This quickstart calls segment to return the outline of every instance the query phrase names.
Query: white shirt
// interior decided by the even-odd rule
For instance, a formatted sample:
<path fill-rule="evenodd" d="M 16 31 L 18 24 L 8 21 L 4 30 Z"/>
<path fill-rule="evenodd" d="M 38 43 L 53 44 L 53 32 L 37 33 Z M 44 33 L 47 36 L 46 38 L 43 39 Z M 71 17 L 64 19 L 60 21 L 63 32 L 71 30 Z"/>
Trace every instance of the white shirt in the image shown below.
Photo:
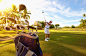
<path fill-rule="evenodd" d="M 49 23 L 46 23 L 45 28 L 49 28 L 51 26 L 47 24 Z"/>

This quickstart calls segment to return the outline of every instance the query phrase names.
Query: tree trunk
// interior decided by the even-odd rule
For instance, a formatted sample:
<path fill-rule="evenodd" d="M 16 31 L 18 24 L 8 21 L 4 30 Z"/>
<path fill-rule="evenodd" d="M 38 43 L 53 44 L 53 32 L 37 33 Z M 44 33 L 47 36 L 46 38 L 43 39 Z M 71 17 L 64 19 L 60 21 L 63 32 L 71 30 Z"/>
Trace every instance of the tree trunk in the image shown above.
<path fill-rule="evenodd" d="M 56 28 L 57 30 L 57 25 Z"/>

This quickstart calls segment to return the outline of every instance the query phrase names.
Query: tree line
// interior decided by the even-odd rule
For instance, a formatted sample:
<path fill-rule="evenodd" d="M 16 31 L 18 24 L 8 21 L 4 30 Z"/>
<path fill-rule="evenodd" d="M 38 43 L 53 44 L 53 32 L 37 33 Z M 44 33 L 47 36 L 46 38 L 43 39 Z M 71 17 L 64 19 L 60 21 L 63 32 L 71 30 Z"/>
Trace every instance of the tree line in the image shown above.
<path fill-rule="evenodd" d="M 3 27 L 7 25 L 10 26 L 14 26 L 14 24 L 19 24 L 26 25 L 30 23 L 24 23 L 27 22 L 30 18 L 30 13 L 31 15 L 30 11 L 27 11 L 27 9 L 25 5 L 20 4 L 18 8 L 15 4 L 12 4 L 12 7 L 10 8 L 5 9 L 4 11 L 0 11 L 0 30 L 5 28 Z M 10 20 L 6 18 L 11 17 L 13 19 L 11 20 L 10 18 Z M 21 21 L 21 17 L 23 19 L 25 19 L 25 21 Z M 21 5 L 22 7 L 19 9 L 18 9 Z M 22 10 L 23 9 L 25 10 Z"/>
<path fill-rule="evenodd" d="M 62 28 L 86 28 L 86 19 L 81 19 L 79 22 L 81 23 L 77 26 L 72 25 L 70 26 L 65 26 Z M 52 28 L 57 28 L 55 29 L 60 28 L 60 26 L 59 28 L 60 24 L 54 24 L 56 25 L 53 24 L 49 27 Z M 42 24 L 42 28 L 44 28 L 45 27 L 44 23 L 46 23 L 44 21 L 40 21 L 38 22 Z"/>
<path fill-rule="evenodd" d="M 62 27 L 58 27 L 61 25 L 59 24 L 54 24 L 56 25 L 52 24 L 51 24 L 50 28 L 56 28 L 57 29 Z M 37 21 L 42 24 L 42 28 L 46 27 L 45 26 L 44 23 L 46 22 L 43 21 Z M 75 28 L 75 26 L 73 24 L 71 27 L 69 26 L 64 26 L 63 28 Z"/>
<path fill-rule="evenodd" d="M 56 28 L 61 25 L 57 24 L 53 25 L 55 24 L 51 24 L 50 28 L 55 28 L 56 26 Z M 42 28 L 46 27 L 45 26 L 44 23 L 46 22 L 43 21 L 38 21 L 38 23 L 42 24 Z"/>
<path fill-rule="evenodd" d="M 20 20 L 20 15 L 21 15 L 21 18 L 25 19 L 25 21 L 28 21 L 30 19 L 30 15 L 29 14 L 31 14 L 30 11 L 27 11 L 27 8 L 23 10 L 21 13 L 18 11 L 18 7 L 16 5 L 12 4 L 12 7 L 7 9 L 5 11 L 0 11 L 0 25 L 2 25 L 2 27 L 0 29 L 4 27 L 4 24 L 6 25 L 8 23 L 9 26 L 14 26 L 15 23 L 13 24 L 13 22 L 9 20 L 6 19 L 7 17 L 11 17 L 16 20 L 17 24 L 20 24 L 21 23 L 22 25 L 28 25 L 24 23 L 25 22 Z M 78 26 L 71 25 L 71 26 L 64 26 L 63 28 L 86 28 L 86 19 L 85 18 L 86 16 L 85 14 L 83 14 L 84 19 L 82 19 L 79 21 L 80 23 Z M 52 25 L 50 26 L 50 28 L 56 28 L 57 29 L 61 25 L 57 23 L 57 24 L 54 25 L 53 23 Z M 45 22 L 44 21 L 37 21 L 42 24 L 42 28 L 44 28 L 45 26 L 44 24 Z M 8 22 L 6 23 L 6 22 Z M 15 19 L 16 18 L 16 19 Z M 21 21 L 21 22 L 20 21 Z"/>

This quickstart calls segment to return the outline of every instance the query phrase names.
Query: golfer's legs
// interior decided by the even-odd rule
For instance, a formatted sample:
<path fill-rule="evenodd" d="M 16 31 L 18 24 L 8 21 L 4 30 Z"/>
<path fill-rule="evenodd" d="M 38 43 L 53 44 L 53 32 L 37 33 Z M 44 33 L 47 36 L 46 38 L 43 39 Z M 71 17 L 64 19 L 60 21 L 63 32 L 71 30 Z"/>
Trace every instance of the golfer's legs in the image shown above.
<path fill-rule="evenodd" d="M 47 30 L 48 36 L 49 38 L 50 34 L 49 29 Z"/>
<path fill-rule="evenodd" d="M 48 34 L 48 38 L 50 35 L 51 34 Z"/>
<path fill-rule="evenodd" d="M 47 38 L 47 34 L 49 38 L 50 33 L 48 28 L 47 30 L 45 27 L 45 38 Z"/>
<path fill-rule="evenodd" d="M 47 34 L 45 34 L 45 40 L 47 38 Z"/>
<path fill-rule="evenodd" d="M 47 37 L 47 29 L 45 27 L 45 40 Z"/>

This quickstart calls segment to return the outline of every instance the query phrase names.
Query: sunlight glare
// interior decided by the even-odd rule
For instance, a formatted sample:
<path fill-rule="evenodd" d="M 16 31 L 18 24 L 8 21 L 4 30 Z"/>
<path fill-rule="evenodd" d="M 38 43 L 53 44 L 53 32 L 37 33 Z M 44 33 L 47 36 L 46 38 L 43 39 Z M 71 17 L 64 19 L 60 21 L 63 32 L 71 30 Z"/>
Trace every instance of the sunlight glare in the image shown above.
<path fill-rule="evenodd" d="M 3 3 L 5 2 L 1 2 L 0 5 L 0 10 L 5 10 L 7 8 L 5 4 Z"/>

